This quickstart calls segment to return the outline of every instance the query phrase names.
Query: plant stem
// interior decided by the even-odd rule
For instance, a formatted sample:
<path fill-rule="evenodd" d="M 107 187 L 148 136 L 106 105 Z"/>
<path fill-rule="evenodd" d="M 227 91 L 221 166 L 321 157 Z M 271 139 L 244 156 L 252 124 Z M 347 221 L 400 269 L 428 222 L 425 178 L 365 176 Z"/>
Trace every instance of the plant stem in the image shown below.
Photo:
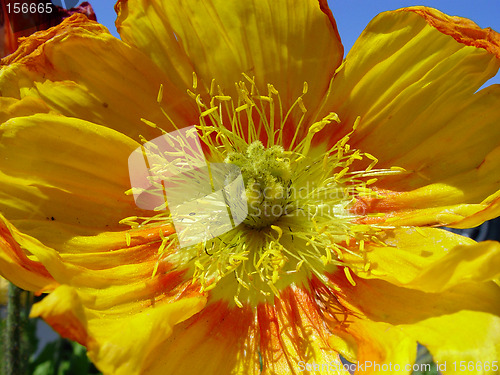
<path fill-rule="evenodd" d="M 8 290 L 8 298 L 7 315 L 6 328 L 5 353 L 5 375 L 19 375 L 23 373 L 22 354 L 22 348 L 21 344 L 22 340 L 22 332 L 21 309 L 22 309 L 21 298 L 22 290 L 10 282 Z"/>

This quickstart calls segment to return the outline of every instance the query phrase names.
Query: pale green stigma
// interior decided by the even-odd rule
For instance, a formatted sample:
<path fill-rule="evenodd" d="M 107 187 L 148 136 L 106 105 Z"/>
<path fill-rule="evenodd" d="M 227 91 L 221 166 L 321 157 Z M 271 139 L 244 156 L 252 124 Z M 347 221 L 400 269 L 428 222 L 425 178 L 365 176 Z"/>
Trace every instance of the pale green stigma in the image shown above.
<path fill-rule="evenodd" d="M 260 141 L 255 141 L 248 146 L 245 153 L 230 152 L 224 162 L 237 165 L 241 170 L 245 186 L 246 199 L 248 204 L 248 213 L 247 218 L 243 222 L 251 228 L 262 228 L 272 224 L 287 212 L 287 202 L 290 194 L 291 178 L 291 172 L 290 161 L 284 157 L 284 151 L 283 147 L 275 145 L 266 149 Z"/>

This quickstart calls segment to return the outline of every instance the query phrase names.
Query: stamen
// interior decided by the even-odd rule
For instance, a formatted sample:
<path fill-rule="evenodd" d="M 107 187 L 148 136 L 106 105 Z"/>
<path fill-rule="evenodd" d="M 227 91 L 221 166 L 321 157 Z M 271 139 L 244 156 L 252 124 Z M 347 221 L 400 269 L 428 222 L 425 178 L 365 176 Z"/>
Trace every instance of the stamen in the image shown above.
<path fill-rule="evenodd" d="M 356 283 L 352 277 L 351 272 L 350 274 L 350 269 L 348 267 L 344 267 L 344 272 L 347 278 L 351 285 L 356 286 Z"/>
<path fill-rule="evenodd" d="M 194 149 L 188 138 L 199 138 L 206 153 L 207 163 L 229 163 L 238 166 L 244 181 L 248 212 L 246 220 L 228 232 L 203 242 L 180 249 L 178 234 L 164 235 L 160 229 L 156 262 L 152 271 L 152 278 L 157 276 L 160 262 L 165 261 L 187 270 L 192 282 L 199 285 L 201 291 L 219 294 L 239 307 L 278 295 L 282 289 L 299 278 L 314 276 L 328 284 L 325 271 L 331 272 L 342 269 L 348 281 L 355 286 L 351 271 L 368 271 L 371 266 L 366 255 L 366 246 L 386 246 L 378 236 L 381 226 L 356 223 L 360 216 L 349 210 L 358 198 L 379 197 L 377 190 L 370 188 L 380 177 L 405 173 L 403 168 L 374 169 L 378 161 L 375 156 L 350 148 L 349 141 L 362 119 L 356 118 L 351 131 L 320 155 L 312 151 L 313 141 L 325 128 L 339 126 L 340 120 L 337 114 L 331 113 L 309 125 L 305 121 L 306 108 L 303 99 L 309 88 L 305 81 L 302 93 L 289 108 L 285 109 L 279 93 L 271 83 L 265 87 L 268 95 L 261 95 L 253 77 L 243 74 L 243 80 L 234 85 L 235 96 L 227 95 L 213 79 L 208 92 L 199 92 L 197 75 L 193 73 L 193 87 L 188 93 L 199 109 L 199 124 L 186 137 L 175 140 L 179 149 L 166 152 L 155 151 L 149 166 L 151 188 L 147 192 L 164 200 L 150 217 L 127 217 L 119 222 L 134 228 L 172 226 L 173 220 L 168 208 L 165 181 L 178 173 L 188 173 L 190 165 L 196 161 L 188 155 L 198 155 L 203 151 Z M 291 118 L 296 119 L 294 134 L 289 144 L 283 145 L 283 128 L 288 126 Z M 161 105 L 164 87 L 160 85 L 157 100 L 168 122 L 177 128 Z M 354 170 L 360 159 L 369 165 L 363 170 Z M 148 126 L 162 130 L 157 123 L 141 119 Z M 153 152 L 154 145 L 148 144 L 143 147 L 144 153 Z M 141 190 L 133 186 L 126 194 L 135 194 Z M 179 166 L 175 163 L 179 158 L 189 159 Z M 132 242 L 127 231 L 127 247 Z M 352 255 L 357 261 L 349 263 Z M 167 142 L 174 143 L 169 137 L 165 137 Z M 148 142 L 140 136 L 142 143 Z"/>

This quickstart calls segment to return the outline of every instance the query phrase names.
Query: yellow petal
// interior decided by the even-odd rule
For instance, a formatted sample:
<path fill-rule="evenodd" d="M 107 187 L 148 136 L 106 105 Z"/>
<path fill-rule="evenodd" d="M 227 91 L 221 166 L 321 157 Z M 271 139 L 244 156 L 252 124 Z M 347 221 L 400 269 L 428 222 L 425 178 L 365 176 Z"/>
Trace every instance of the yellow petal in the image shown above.
<path fill-rule="evenodd" d="M 115 38 L 102 26 L 81 15 L 76 14 L 49 30 L 40 32 L 27 38 L 16 52 L 2 61 L 5 65 L 0 75 L 0 89 L 2 96 L 18 99 L 28 96 L 47 104 L 45 106 L 66 116 L 78 118 L 109 127 L 125 134 L 138 141 L 139 134 L 151 139 L 161 134 L 158 129 L 153 129 L 142 122 L 141 117 L 153 122 L 167 130 L 173 129 L 172 123 L 163 115 L 157 101 L 160 84 L 164 85 L 162 105 L 178 128 L 191 125 L 197 120 L 198 112 L 193 100 L 188 97 L 184 88 L 176 87 L 149 58 L 136 49 Z M 38 112 L 47 112 L 42 108 L 37 108 Z"/>
<path fill-rule="evenodd" d="M 33 305 L 30 315 L 30 317 L 41 317 L 64 337 L 78 342 L 83 345 L 89 345 L 89 338 L 87 332 L 87 320 L 85 312 L 78 293 L 71 287 L 63 285 L 58 288 L 40 302 Z"/>
<path fill-rule="evenodd" d="M 369 328 L 363 338 L 367 338 L 366 351 L 372 350 L 371 357 L 377 358 L 378 342 L 388 335 L 399 333 L 401 343 L 410 338 L 413 342 L 417 341 L 429 348 L 435 360 L 440 363 L 447 362 L 447 369 L 441 373 L 460 374 L 451 368 L 452 362 L 461 360 L 486 363 L 497 360 L 499 355 L 500 287 L 494 283 L 468 283 L 441 293 L 428 293 L 395 286 L 380 280 L 365 280 L 356 278 L 356 286 L 353 286 L 340 275 L 332 278 L 340 289 L 339 299 L 345 304 L 349 303 L 352 313 L 356 318 L 344 329 L 348 334 L 351 330 L 354 336 L 360 335 L 358 326 Z M 382 341 L 382 348 L 387 347 L 390 351 L 391 345 Z M 381 329 L 377 334 L 372 322 Z M 460 372 L 463 373 L 483 373 L 480 371 Z M 486 371 L 485 374 L 495 374 L 497 371 Z M 392 348 L 398 348 L 397 343 L 392 343 Z"/>
<path fill-rule="evenodd" d="M 173 333 L 162 347 L 158 347 L 153 355 L 155 358 L 145 372 L 152 375 L 171 373 L 230 374 L 260 374 L 259 356 L 257 352 L 258 340 L 255 330 L 255 314 L 249 307 L 239 308 L 235 306 L 229 307 L 227 303 L 222 301 L 212 301 L 201 312 L 190 319 L 174 327 Z"/>
<path fill-rule="evenodd" d="M 341 367 L 337 351 L 331 346 L 328 340 L 331 335 L 326 326 L 326 317 L 318 307 L 317 293 L 307 291 L 301 288 L 290 288 L 274 301 L 274 306 L 267 304 L 260 305 L 257 310 L 257 315 L 260 328 L 262 361 L 264 368 L 269 369 L 271 373 L 293 373 L 294 369 L 298 373 L 305 370 L 321 374 L 348 374 L 348 371 Z M 334 372 L 324 364 L 334 364 Z M 307 367 L 307 363 L 314 367 Z M 320 365 L 315 368 L 313 364 Z"/>
<path fill-rule="evenodd" d="M 139 309 L 137 303 L 120 309 L 100 311 L 87 307 L 91 301 L 79 295 L 76 289 L 66 286 L 62 286 L 38 303 L 33 306 L 31 317 L 41 316 L 62 335 L 77 341 L 87 346 L 89 356 L 103 373 L 124 374 L 142 374 L 155 358 L 151 356 L 155 349 L 167 340 L 175 325 L 195 314 L 203 308 L 206 300 L 202 297 L 184 298 L 166 303 L 158 303 L 147 308 Z M 137 354 L 137 348 L 141 348 L 141 354 Z"/>
<path fill-rule="evenodd" d="M 361 116 L 361 122 L 352 138 L 354 145 L 375 155 L 380 161 L 385 162 L 405 153 L 433 134 L 457 114 L 481 85 L 495 74 L 500 65 L 498 49 L 498 34 L 490 30 L 483 30 L 470 21 L 456 17 L 451 18 L 432 8 L 415 7 L 380 14 L 370 23 L 354 45 L 334 80 L 327 108 L 338 113 L 348 132 L 357 116 Z M 477 48 L 475 41 L 481 41 L 489 49 Z M 449 32 L 454 27 L 454 33 Z M 446 142 L 441 145 L 447 147 Z"/>
<path fill-rule="evenodd" d="M 349 374 L 342 368 L 337 352 L 328 345 L 327 337 L 331 335 L 325 324 L 324 317 L 319 310 L 313 294 L 301 288 L 292 287 L 283 292 L 281 299 L 276 299 L 274 303 L 261 303 L 256 310 L 246 305 L 242 308 L 228 306 L 227 302 L 217 301 L 208 304 L 202 312 L 174 328 L 174 332 L 169 339 L 169 346 L 157 349 L 157 358 L 148 373 L 153 374 L 173 373 L 234 374 L 259 374 L 263 373 L 290 374 L 300 374 L 306 370 L 312 373 L 325 374 Z M 316 372 L 310 370 L 316 363 Z"/>
<path fill-rule="evenodd" d="M 15 284 L 23 289 L 37 292 L 50 290 L 58 285 L 47 269 L 38 260 L 28 256 L 25 252 L 22 246 L 26 244 L 18 241 L 22 235 L 0 214 L 0 274 Z"/>
<path fill-rule="evenodd" d="M 370 266 L 365 272 L 364 266 L 365 260 L 348 253 L 344 254 L 345 261 L 354 266 L 352 270 L 359 276 L 365 278 L 377 278 L 385 280 L 398 285 L 428 291 L 439 291 L 445 287 L 446 282 L 440 283 L 439 278 L 434 279 L 430 276 L 428 282 L 433 282 L 432 286 L 421 282 L 425 280 L 424 274 L 430 269 L 437 273 L 442 264 L 448 262 L 448 268 L 442 270 L 442 274 L 457 272 L 457 267 L 461 267 L 460 263 L 466 256 L 480 263 L 487 262 L 481 255 L 483 246 L 470 239 L 442 229 L 426 228 L 411 229 L 407 227 L 386 232 L 378 237 L 387 245 L 383 246 L 369 242 L 365 243 L 366 259 Z M 480 272 L 481 265 L 472 263 L 467 269 L 471 272 Z M 489 255 L 493 258 L 495 253 L 500 254 L 499 250 L 492 250 Z M 455 283 L 468 281 L 467 277 L 461 280 L 458 276 Z M 491 271 L 488 275 L 484 274 L 485 280 L 492 277 Z M 480 269 L 476 269 L 475 264 Z"/>
<path fill-rule="evenodd" d="M 427 292 L 440 292 L 465 283 L 473 282 L 483 282 L 494 280 L 500 276 L 500 243 L 493 241 L 489 241 L 478 243 L 468 238 L 440 229 L 424 228 L 417 229 L 399 229 L 385 232 L 380 238 L 387 246 L 383 246 L 373 243 L 365 243 L 366 253 L 366 261 L 370 266 L 365 272 L 364 265 L 365 261 L 349 254 L 345 254 L 345 261 L 353 265 L 353 271 L 359 276 L 365 278 L 379 278 L 398 285 Z"/>
<path fill-rule="evenodd" d="M 497 173 L 500 168 L 500 129 L 497 125 L 500 119 L 497 109 L 500 104 L 500 87 L 494 86 L 484 90 L 474 96 L 474 102 L 467 107 L 468 114 L 459 113 L 456 120 L 443 127 L 417 147 L 392 163 L 405 166 L 411 173 L 382 181 L 381 186 L 402 191 L 401 193 L 381 192 L 382 199 L 374 199 L 367 204 L 373 209 L 396 214 L 399 225 L 445 225 L 462 228 L 476 226 L 499 215 L 498 201 L 500 192 L 500 180 Z M 412 187 L 424 184 L 416 189 Z"/>
<path fill-rule="evenodd" d="M 410 370 L 406 369 L 406 365 L 414 362 L 416 351 L 416 341 L 408 335 L 404 334 L 401 330 L 379 319 L 371 320 L 354 307 L 357 301 L 350 301 L 346 300 L 342 290 L 336 288 L 335 283 L 326 285 L 314 277 L 309 283 L 310 293 L 316 302 L 323 320 L 323 324 L 329 328 L 326 335 L 329 345 L 340 353 L 353 364 L 348 366 L 346 370 L 355 370 L 355 365 L 359 364 L 358 372 L 365 374 L 378 374 L 394 372 L 394 366 L 404 374 L 410 374 Z"/>
<path fill-rule="evenodd" d="M 376 187 L 391 190 L 380 194 L 385 198 L 370 200 L 363 206 L 372 212 L 386 212 L 392 225 L 446 225 L 458 227 L 475 226 L 498 215 L 491 198 L 500 191 L 500 182 L 497 171 L 500 167 L 500 129 L 497 125 L 499 120 L 500 88 L 493 86 L 473 94 L 485 81 L 496 73 L 500 64 L 500 35 L 489 29 L 484 30 L 466 19 L 449 17 L 431 8 L 414 7 L 380 14 L 369 25 L 349 54 L 334 80 L 327 108 L 338 112 L 347 132 L 356 117 L 361 115 L 361 122 L 351 138 L 353 146 L 369 152 L 378 157 L 380 167 L 404 166 L 408 173 L 378 181 Z"/>
<path fill-rule="evenodd" d="M 456 176 L 426 185 L 413 190 L 407 191 L 397 181 L 389 180 L 381 183 L 389 188 L 386 189 L 377 190 L 378 196 L 359 199 L 352 210 L 361 214 L 370 213 L 383 213 L 384 215 L 373 216 L 360 220 L 366 222 L 379 222 L 386 221 L 389 225 L 402 226 L 422 226 L 426 225 L 439 226 L 446 226 L 458 228 L 468 228 L 480 225 L 485 221 L 495 218 L 500 214 L 499 202 L 500 198 L 499 181 L 496 172 L 500 166 L 496 158 L 496 154 L 500 156 L 498 147 L 480 166 Z M 403 191 L 394 191 L 389 189 L 402 189 Z"/>
<path fill-rule="evenodd" d="M 424 269 L 413 282 L 422 290 L 439 291 L 470 281 L 482 282 L 497 279 L 500 275 L 500 243 L 492 241 L 486 241 L 470 246 L 458 246 L 450 250 L 449 254 Z"/>
<path fill-rule="evenodd" d="M 357 357 L 353 364 L 358 365 L 358 372 L 364 374 L 377 374 L 381 375 L 391 373 L 404 374 L 408 375 L 412 373 L 411 365 L 415 362 L 417 342 L 410 335 L 406 334 L 400 329 L 389 324 L 381 322 L 374 322 L 367 319 L 352 319 L 354 320 L 345 326 L 338 326 L 334 331 L 334 335 L 346 333 L 350 335 L 357 343 Z"/>
<path fill-rule="evenodd" d="M 127 161 L 130 154 L 139 144 L 122 134 L 108 128 L 77 119 L 51 115 L 41 114 L 29 117 L 15 118 L 4 123 L 0 128 L 0 179 L 2 187 L 0 194 L 0 211 L 11 221 L 19 220 L 19 229 L 35 230 L 38 224 L 45 226 L 49 221 L 54 228 L 58 223 L 72 224 L 84 233 L 90 229 L 104 230 L 118 227 L 118 221 L 134 213 L 136 209 L 133 198 L 124 194 L 130 187 Z"/>
<path fill-rule="evenodd" d="M 260 0 L 238 1 L 211 0 L 202 2 L 190 1 L 127 0 L 118 2 L 116 6 L 118 13 L 117 27 L 122 39 L 127 43 L 135 46 L 149 56 L 178 87 L 185 89 L 192 87 L 192 75 L 194 71 L 198 78 L 198 86 L 208 92 L 213 78 L 227 94 L 234 94 L 234 83 L 242 80 L 242 72 L 254 78 L 261 95 L 267 95 L 269 82 L 279 91 L 285 111 L 302 94 L 305 80 L 308 84 L 308 93 L 304 98 L 306 108 L 313 112 L 327 88 L 333 73 L 342 60 L 343 50 L 334 20 L 325 0 L 309 0 L 297 2 L 289 0 L 265 1 Z"/>
<path fill-rule="evenodd" d="M 411 335 L 427 348 L 433 356 L 435 362 L 439 364 L 441 373 L 453 375 L 468 374 L 480 374 L 491 375 L 498 374 L 498 361 L 500 357 L 500 317 L 483 312 L 461 311 L 453 314 L 430 318 L 417 324 L 409 326 L 403 326 L 402 330 Z"/>
<path fill-rule="evenodd" d="M 374 279 L 363 279 L 355 276 L 356 286 L 352 286 L 342 273 L 332 274 L 332 280 L 341 291 L 339 298 L 354 312 L 371 320 L 385 322 L 394 325 L 412 325 L 434 317 L 445 316 L 456 313 L 462 310 L 466 310 L 500 316 L 500 287 L 494 282 L 477 283 L 473 282 L 465 283 L 452 287 L 445 291 L 436 293 L 430 293 L 398 286 L 386 281 Z"/>
<path fill-rule="evenodd" d="M 500 105 L 500 86 L 496 85 L 485 88 L 475 94 L 454 103 L 455 107 L 448 108 L 449 117 L 443 120 L 441 124 L 436 123 L 432 133 L 425 134 L 414 134 L 420 141 L 412 146 L 408 141 L 404 152 L 391 160 L 392 165 L 399 165 L 413 173 L 404 175 L 391 181 L 406 190 L 438 181 L 462 190 L 462 201 L 479 202 L 500 189 L 500 183 L 494 172 L 500 168 L 500 127 L 497 126 L 500 120 L 500 114 L 497 109 Z M 421 124 L 415 124 L 413 129 L 415 133 L 426 131 Z"/>

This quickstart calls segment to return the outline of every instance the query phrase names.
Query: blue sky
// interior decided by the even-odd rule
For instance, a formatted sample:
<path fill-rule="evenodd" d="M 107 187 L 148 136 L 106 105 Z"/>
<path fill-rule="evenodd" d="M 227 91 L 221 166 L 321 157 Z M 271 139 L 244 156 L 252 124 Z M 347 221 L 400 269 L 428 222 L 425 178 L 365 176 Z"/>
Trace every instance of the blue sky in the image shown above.
<path fill-rule="evenodd" d="M 336 19 L 341 37 L 347 53 L 364 28 L 374 16 L 383 11 L 392 10 L 407 6 L 416 5 L 423 5 L 436 8 L 450 15 L 462 16 L 472 20 L 482 27 L 490 27 L 500 33 L 500 0 L 422 0 L 418 1 L 402 0 L 328 0 L 329 4 Z M 98 21 L 105 25 L 116 36 L 118 36 L 115 29 L 114 22 L 116 15 L 113 9 L 114 0 L 89 0 L 98 16 Z M 490 83 L 500 83 L 500 74 L 490 80 Z"/>

